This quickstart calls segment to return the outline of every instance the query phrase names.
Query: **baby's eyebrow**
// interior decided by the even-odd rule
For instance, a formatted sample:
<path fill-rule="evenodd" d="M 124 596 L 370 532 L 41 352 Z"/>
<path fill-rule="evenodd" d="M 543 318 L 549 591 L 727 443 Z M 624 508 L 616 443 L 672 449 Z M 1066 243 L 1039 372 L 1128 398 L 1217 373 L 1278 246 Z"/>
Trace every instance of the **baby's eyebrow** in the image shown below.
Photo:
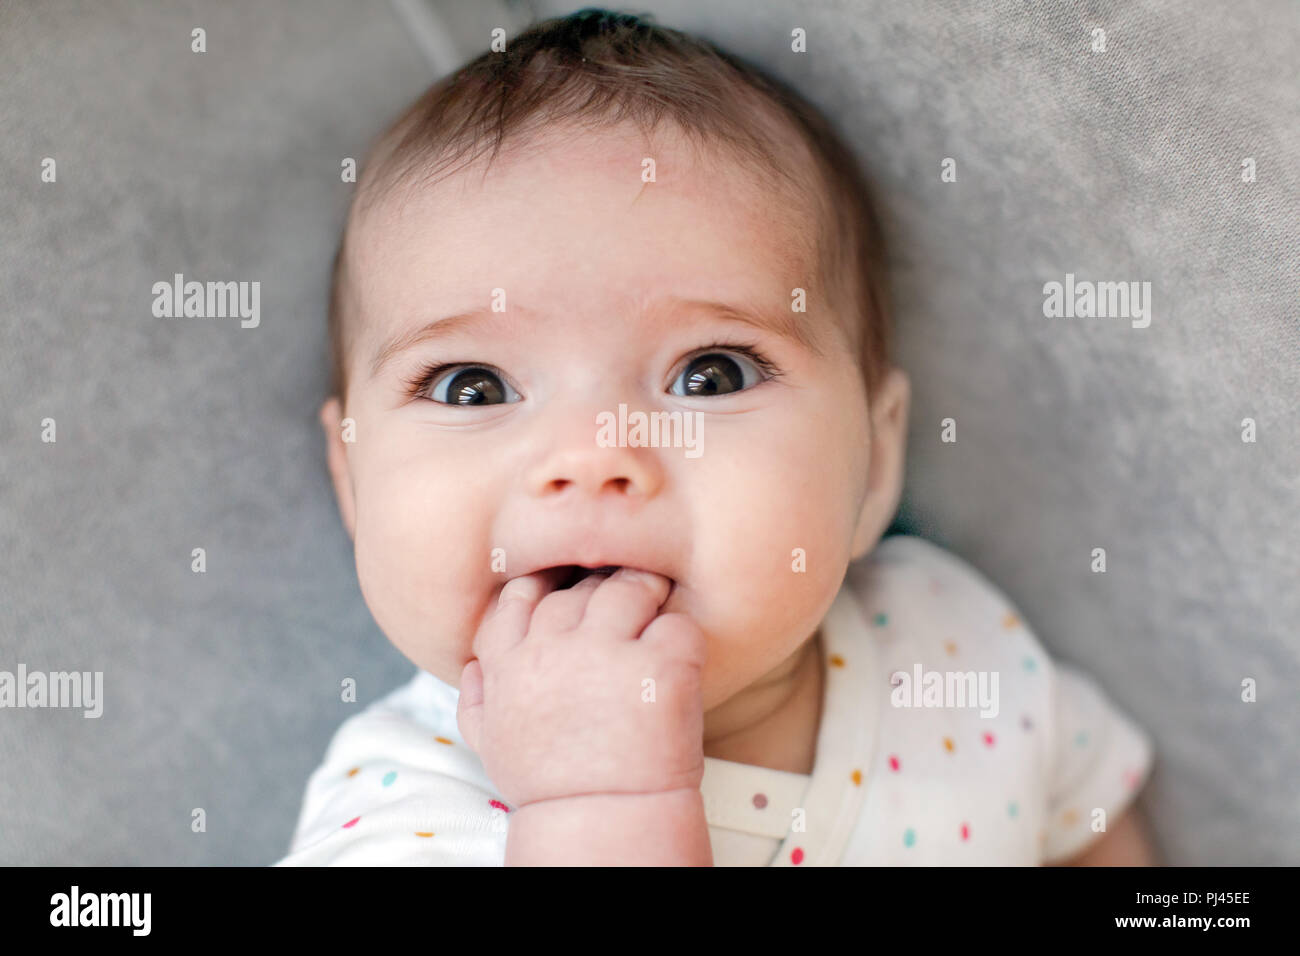
<path fill-rule="evenodd" d="M 818 338 L 813 332 L 812 323 L 806 321 L 809 313 L 803 313 L 803 319 L 791 310 L 779 307 L 762 309 L 706 300 L 673 300 L 673 306 L 677 308 L 691 308 L 712 313 L 715 317 L 728 321 L 738 322 L 785 338 L 801 346 L 814 354 L 821 354 Z"/>
<path fill-rule="evenodd" d="M 371 377 L 375 377 L 387 362 L 397 354 L 417 345 L 451 335 L 467 326 L 478 322 L 504 318 L 506 313 L 493 312 L 489 309 L 481 308 L 436 319 L 416 329 L 398 335 L 392 338 L 378 350 L 372 362 Z"/>
<path fill-rule="evenodd" d="M 818 340 L 812 333 L 811 323 L 800 320 L 799 315 L 781 308 L 757 309 L 739 305 L 707 300 L 686 300 L 674 299 L 664 304 L 668 312 L 677 316 L 680 322 L 691 310 L 706 312 L 719 319 L 743 324 L 769 332 L 794 342 L 815 354 L 821 354 Z M 377 376 L 383 366 L 397 354 L 419 344 L 445 337 L 476 323 L 505 319 L 506 314 L 481 308 L 434 320 L 416 329 L 395 336 L 378 350 L 372 363 L 371 376 Z"/>

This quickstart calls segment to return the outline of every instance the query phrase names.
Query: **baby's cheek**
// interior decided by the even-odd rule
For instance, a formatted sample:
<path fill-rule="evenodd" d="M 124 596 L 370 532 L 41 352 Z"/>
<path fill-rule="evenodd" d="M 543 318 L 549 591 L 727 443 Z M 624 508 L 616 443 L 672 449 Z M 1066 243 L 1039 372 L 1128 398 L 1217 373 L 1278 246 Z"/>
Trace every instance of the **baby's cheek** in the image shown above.
<path fill-rule="evenodd" d="M 738 573 L 731 584 L 733 620 L 743 620 L 758 632 L 775 633 L 796 641 L 803 636 L 797 632 L 810 625 L 815 626 L 821 607 L 836 590 L 844 567 L 844 555 L 840 542 L 809 523 L 789 524 L 778 521 L 738 563 Z"/>
<path fill-rule="evenodd" d="M 697 553 L 686 609 L 703 629 L 709 644 L 705 696 L 717 703 L 779 664 L 813 633 L 838 589 L 847 560 L 843 536 L 830 531 L 837 523 L 826 515 L 815 521 L 777 503 L 762 512 L 748 514 L 745 533 L 738 536 L 716 527 L 716 535 L 705 528 L 699 538 L 704 541 L 730 541 L 725 546 Z"/>
<path fill-rule="evenodd" d="M 380 483 L 372 483 L 357 508 L 356 553 L 357 571 L 362 593 L 379 627 L 396 647 L 419 666 L 455 686 L 472 644 L 477 618 L 490 582 L 490 548 L 475 517 L 476 509 L 464 501 L 464 489 L 438 489 L 425 480 L 405 481 L 399 473 Z M 445 507 L 448 502 L 456 502 L 459 493 L 459 507 Z"/>
<path fill-rule="evenodd" d="M 757 626 L 778 631 L 797 631 L 833 596 L 843 575 L 852 542 L 854 497 L 848 478 L 849 464 L 844 448 L 811 442 L 805 434 L 817 428 L 790 415 L 773 434 L 739 435 L 708 463 L 713 470 L 694 485 L 705 493 L 696 500 L 692 516 L 693 566 L 697 569 L 711 624 L 717 627 Z"/>

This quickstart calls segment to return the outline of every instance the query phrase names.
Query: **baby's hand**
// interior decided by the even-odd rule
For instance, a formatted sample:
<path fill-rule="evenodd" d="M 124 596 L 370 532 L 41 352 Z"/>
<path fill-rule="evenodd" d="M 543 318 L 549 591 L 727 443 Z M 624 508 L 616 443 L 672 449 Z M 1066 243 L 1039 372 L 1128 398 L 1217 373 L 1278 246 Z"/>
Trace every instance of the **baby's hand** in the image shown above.
<path fill-rule="evenodd" d="M 703 717 L 700 675 L 706 651 L 702 632 L 689 617 L 677 612 L 656 616 L 670 589 L 669 579 L 651 573 L 622 568 L 609 577 L 592 574 L 568 590 L 555 590 L 562 571 L 552 569 L 508 581 L 497 606 L 485 619 L 472 645 L 477 658 L 467 664 L 461 676 L 458 724 L 467 744 L 477 752 L 490 779 L 515 809 L 542 800 L 597 793 L 656 793 L 700 786 L 703 774 Z"/>

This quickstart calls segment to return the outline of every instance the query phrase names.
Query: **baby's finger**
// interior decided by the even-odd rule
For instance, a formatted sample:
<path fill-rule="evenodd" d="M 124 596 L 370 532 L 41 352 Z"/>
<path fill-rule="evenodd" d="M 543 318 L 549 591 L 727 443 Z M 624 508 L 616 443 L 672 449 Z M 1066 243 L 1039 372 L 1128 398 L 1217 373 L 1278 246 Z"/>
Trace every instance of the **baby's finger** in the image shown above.
<path fill-rule="evenodd" d="M 699 626 L 690 616 L 679 612 L 672 612 L 656 616 L 640 634 L 640 641 L 658 645 L 679 662 L 703 668 L 707 657 L 707 643 Z"/>
<path fill-rule="evenodd" d="M 661 575 L 630 568 L 621 568 L 600 585 L 587 603 L 582 625 L 584 630 L 625 640 L 636 637 L 653 618 L 666 600 L 671 588 L 669 579 Z"/>
<path fill-rule="evenodd" d="M 551 633 L 572 631 L 582 620 L 591 596 L 605 579 L 603 575 L 590 574 L 568 589 L 554 591 L 544 597 L 536 607 L 529 630 L 534 633 Z"/>
<path fill-rule="evenodd" d="M 481 663 L 475 658 L 466 663 L 461 675 L 457 708 L 457 721 L 460 734 L 471 750 L 478 752 L 482 718 L 483 686 Z"/>
<path fill-rule="evenodd" d="M 491 657 L 509 650 L 522 640 L 539 602 L 560 584 L 564 576 L 562 569 L 553 568 L 508 580 L 499 594 L 496 608 L 489 611 L 474 638 L 472 650 L 478 658 Z"/>

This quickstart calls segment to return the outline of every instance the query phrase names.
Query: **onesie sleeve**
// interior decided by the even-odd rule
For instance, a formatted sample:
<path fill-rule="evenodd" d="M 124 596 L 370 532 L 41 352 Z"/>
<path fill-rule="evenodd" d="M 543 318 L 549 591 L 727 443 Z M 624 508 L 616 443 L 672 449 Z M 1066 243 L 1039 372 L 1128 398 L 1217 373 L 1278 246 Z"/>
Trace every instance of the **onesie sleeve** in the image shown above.
<path fill-rule="evenodd" d="M 1104 811 L 1106 829 L 1112 828 L 1140 789 L 1150 770 L 1154 753 L 1149 736 L 1106 697 L 1090 678 L 1057 661 L 1050 665 L 1052 721 L 1050 771 L 1042 860 L 1046 863 L 1058 863 L 1076 856 L 1104 834 L 1092 828 L 1097 809 Z"/>
<path fill-rule="evenodd" d="M 369 865 L 402 866 L 490 866 L 503 864 L 509 807 L 498 797 L 477 758 L 444 719 L 416 719 L 409 711 L 413 690 L 347 720 L 336 732 L 323 761 L 310 776 L 289 851 L 275 866 Z"/>

